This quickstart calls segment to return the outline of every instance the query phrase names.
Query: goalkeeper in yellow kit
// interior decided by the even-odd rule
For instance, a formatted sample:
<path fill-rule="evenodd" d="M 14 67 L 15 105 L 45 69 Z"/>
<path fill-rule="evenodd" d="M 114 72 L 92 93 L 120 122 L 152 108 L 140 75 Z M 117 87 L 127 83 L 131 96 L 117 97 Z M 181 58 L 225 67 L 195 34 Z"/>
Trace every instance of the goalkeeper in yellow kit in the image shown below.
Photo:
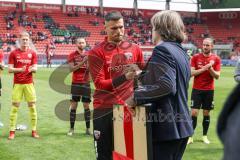
<path fill-rule="evenodd" d="M 33 80 L 32 73 L 37 71 L 37 57 L 36 53 L 32 50 L 31 50 L 29 46 L 30 44 L 30 37 L 28 33 L 24 31 L 22 32 L 21 32 L 19 37 L 19 41 L 20 47 L 10 53 L 9 58 L 8 67 L 9 73 L 14 73 L 14 82 L 12 96 L 12 105 L 10 113 L 10 133 L 8 139 L 11 140 L 15 138 L 15 132 L 17 117 L 17 113 L 21 102 L 24 96 L 26 102 L 28 103 L 30 117 L 31 121 L 32 133 L 32 137 L 36 138 L 40 138 L 39 137 L 36 130 L 37 121 L 36 100 L 36 96 L 35 89 L 33 84 Z"/>

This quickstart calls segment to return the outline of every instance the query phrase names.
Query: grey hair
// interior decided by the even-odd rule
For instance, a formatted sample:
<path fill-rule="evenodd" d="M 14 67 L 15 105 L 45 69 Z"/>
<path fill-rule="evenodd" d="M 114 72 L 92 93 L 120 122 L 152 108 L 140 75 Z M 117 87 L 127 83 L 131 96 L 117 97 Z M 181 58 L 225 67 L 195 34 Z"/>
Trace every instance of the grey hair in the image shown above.
<path fill-rule="evenodd" d="M 165 10 L 167 11 L 162 11 L 158 12 L 151 18 L 151 22 L 152 26 L 154 29 L 160 36 L 163 41 L 175 41 L 180 43 L 184 41 L 186 38 L 186 36 L 184 32 L 185 31 L 185 27 L 181 17 L 177 12 L 169 10 Z"/>

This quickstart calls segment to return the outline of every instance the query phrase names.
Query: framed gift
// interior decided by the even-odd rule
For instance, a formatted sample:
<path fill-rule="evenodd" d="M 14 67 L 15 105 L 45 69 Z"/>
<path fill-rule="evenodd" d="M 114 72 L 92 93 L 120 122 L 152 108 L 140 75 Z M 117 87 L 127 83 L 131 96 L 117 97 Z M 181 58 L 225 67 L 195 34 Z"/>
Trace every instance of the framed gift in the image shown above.
<path fill-rule="evenodd" d="M 151 125 L 150 123 L 146 121 L 148 112 L 148 107 L 146 106 L 141 106 L 136 107 L 135 113 L 133 116 L 126 106 L 119 105 L 114 107 L 113 112 L 114 135 L 114 148 L 113 159 L 116 160 L 152 160 L 152 134 Z"/>

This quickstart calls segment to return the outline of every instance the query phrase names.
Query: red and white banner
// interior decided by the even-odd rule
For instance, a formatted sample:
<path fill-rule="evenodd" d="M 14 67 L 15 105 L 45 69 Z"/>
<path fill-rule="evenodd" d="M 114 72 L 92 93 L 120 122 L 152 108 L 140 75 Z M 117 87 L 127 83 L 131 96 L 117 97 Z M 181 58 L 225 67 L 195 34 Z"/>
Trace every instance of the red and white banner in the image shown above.
<path fill-rule="evenodd" d="M 159 11 L 155 10 L 139 10 L 139 12 L 142 16 L 147 17 L 151 17 L 156 13 Z"/>
<path fill-rule="evenodd" d="M 230 20 L 237 19 L 240 15 L 239 16 L 240 12 L 213 12 L 211 13 L 201 13 L 201 17 L 203 20 L 207 20 L 212 21 L 210 20 L 215 21 L 217 19 L 223 19 L 227 20 L 226 19 Z"/>
<path fill-rule="evenodd" d="M 110 12 L 111 11 L 118 11 L 125 14 L 126 15 L 132 15 L 133 13 L 133 9 L 129 9 L 117 8 L 104 8 L 104 11 Z"/>
<path fill-rule="evenodd" d="M 26 11 L 33 12 L 49 12 L 47 13 L 59 12 L 57 13 L 61 12 L 61 5 L 44 4 L 29 3 L 26 3 Z"/>
<path fill-rule="evenodd" d="M 179 12 L 182 17 L 196 17 L 196 13 L 194 12 Z"/>
<path fill-rule="evenodd" d="M 99 8 L 100 7 L 96 7 L 82 6 L 68 5 L 66 7 L 66 12 L 70 13 L 73 12 L 87 12 L 87 8 L 95 9 L 93 10 L 96 12 L 97 12 Z"/>
<path fill-rule="evenodd" d="M 238 17 L 238 13 L 236 12 L 222 12 L 218 14 L 219 19 L 237 19 Z"/>
<path fill-rule="evenodd" d="M 7 11 L 11 11 L 16 10 L 21 8 L 20 5 L 21 7 L 20 3 L 16 2 L 0 2 L 0 8 L 3 12 L 3 10 Z"/>

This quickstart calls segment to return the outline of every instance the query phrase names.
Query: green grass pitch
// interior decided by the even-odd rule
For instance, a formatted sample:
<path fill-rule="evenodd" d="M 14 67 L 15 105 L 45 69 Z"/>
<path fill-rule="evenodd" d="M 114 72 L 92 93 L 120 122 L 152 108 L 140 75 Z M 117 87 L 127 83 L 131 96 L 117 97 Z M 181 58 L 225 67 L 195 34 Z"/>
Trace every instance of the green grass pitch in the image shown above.
<path fill-rule="evenodd" d="M 65 136 L 69 128 L 69 122 L 60 120 L 55 113 L 55 107 L 60 101 L 69 99 L 70 95 L 59 93 L 50 88 L 49 83 L 49 77 L 54 69 L 40 68 L 35 76 L 35 83 L 37 94 L 38 126 L 38 130 L 41 137 L 39 140 L 34 139 L 30 137 L 29 118 L 28 108 L 26 103 L 22 103 L 18 115 L 18 124 L 27 124 L 29 128 L 25 131 L 16 131 L 16 138 L 12 141 L 7 140 L 8 135 L 9 115 L 11 104 L 12 81 L 13 77 L 5 70 L 2 76 L 3 90 L 3 94 L 0 98 L 1 107 L 0 114 L 0 120 L 4 123 L 4 127 L 0 129 L 0 160 L 59 160 L 95 160 L 95 153 L 93 141 L 93 137 L 85 135 L 85 123 L 81 121 L 76 123 L 75 131 L 75 135 L 72 137 Z M 228 67 L 223 67 L 220 79 L 216 81 L 215 102 L 215 109 L 212 113 L 211 124 L 210 123 L 209 138 L 212 144 L 206 145 L 201 142 L 202 130 L 202 115 L 201 113 L 198 119 L 198 124 L 194 138 L 194 143 L 188 146 L 184 155 L 184 160 L 220 160 L 223 152 L 223 148 L 216 134 L 216 124 L 217 118 L 226 98 L 232 89 L 236 84 L 233 79 L 234 68 Z M 82 105 L 79 105 L 78 109 L 78 113 L 83 111 Z M 64 81 L 69 84 L 70 75 Z M 191 82 L 189 92 L 190 94 L 192 83 Z"/>

